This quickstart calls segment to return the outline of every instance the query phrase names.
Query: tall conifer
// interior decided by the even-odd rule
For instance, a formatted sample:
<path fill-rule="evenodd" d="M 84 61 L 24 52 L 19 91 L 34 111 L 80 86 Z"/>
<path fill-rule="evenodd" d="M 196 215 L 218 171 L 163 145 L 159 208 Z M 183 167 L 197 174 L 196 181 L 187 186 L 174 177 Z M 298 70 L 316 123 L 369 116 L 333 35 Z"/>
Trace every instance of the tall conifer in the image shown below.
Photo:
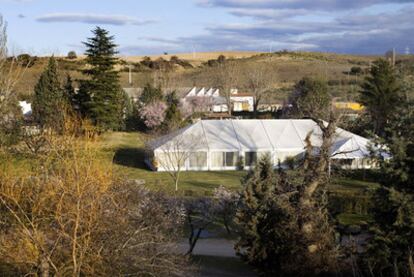
<path fill-rule="evenodd" d="M 167 130 L 171 130 L 179 127 L 180 126 L 182 117 L 181 118 L 181 113 L 178 106 L 179 106 L 179 100 L 177 97 L 176 93 L 174 91 L 168 95 L 166 101 L 168 105 L 165 116 L 164 125 Z"/>
<path fill-rule="evenodd" d="M 33 112 L 33 117 L 38 124 L 43 128 L 49 128 L 58 129 L 63 126 L 63 116 L 61 110 L 63 103 L 63 93 L 59 79 L 56 61 L 54 57 L 50 57 L 48 65 L 41 75 L 34 89 Z"/>
<path fill-rule="evenodd" d="M 115 69 L 118 59 L 114 56 L 117 54 L 116 47 L 114 43 L 114 37 L 109 35 L 109 32 L 97 26 L 92 32 L 94 36 L 88 39 L 84 44 L 87 48 L 86 53 L 87 57 L 86 60 L 88 65 L 87 69 L 83 70 L 83 74 L 87 75 L 89 79 L 81 81 L 79 93 L 80 108 L 83 115 L 88 118 L 96 125 L 103 130 L 116 129 L 120 127 L 123 119 L 123 95 L 119 80 L 119 73 Z"/>
<path fill-rule="evenodd" d="M 398 107 L 402 100 L 400 94 L 401 87 L 399 83 L 393 66 L 387 61 L 383 59 L 379 59 L 373 63 L 370 71 L 370 75 L 366 77 L 365 81 L 362 86 L 362 89 L 360 93 L 360 102 L 364 105 L 374 124 L 374 132 L 378 135 L 382 136 L 390 118 L 398 109 Z"/>

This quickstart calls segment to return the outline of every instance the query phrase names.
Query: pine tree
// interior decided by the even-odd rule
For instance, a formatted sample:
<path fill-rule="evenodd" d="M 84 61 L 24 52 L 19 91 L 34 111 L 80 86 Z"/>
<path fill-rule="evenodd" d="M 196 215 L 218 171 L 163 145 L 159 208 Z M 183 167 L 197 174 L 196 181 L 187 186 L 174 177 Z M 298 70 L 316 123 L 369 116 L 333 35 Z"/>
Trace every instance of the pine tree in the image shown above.
<path fill-rule="evenodd" d="M 323 134 L 323 142 L 318 155 L 315 155 L 308 136 L 306 140 L 307 144 L 307 153 L 301 166 L 294 175 L 287 175 L 281 168 L 276 174 L 273 170 L 269 157 L 261 159 L 254 170 L 244 180 L 244 189 L 242 193 L 236 218 L 240 231 L 240 238 L 236 245 L 236 251 L 242 258 L 262 272 L 269 275 L 318 276 L 323 273 L 333 273 L 337 268 L 337 262 L 338 252 L 333 227 L 328 214 L 327 205 L 328 201 L 326 193 L 328 159 L 335 128 L 335 120 L 331 114 L 327 127 L 323 121 L 318 122 Z"/>
<path fill-rule="evenodd" d="M 89 67 L 82 72 L 90 78 L 82 81 L 81 80 L 79 94 L 80 108 L 83 115 L 91 120 L 97 126 L 102 130 L 115 129 L 120 127 L 123 119 L 124 103 L 124 98 L 119 80 L 119 73 L 114 68 L 118 61 L 115 55 L 117 54 L 113 36 L 109 36 L 109 32 L 99 27 L 92 31 L 95 36 L 90 38 L 84 44 L 87 48 L 86 53 L 87 57 L 86 60 Z"/>
<path fill-rule="evenodd" d="M 48 65 L 41 75 L 34 89 L 33 112 L 33 119 L 43 128 L 51 128 L 57 130 L 61 130 L 63 123 L 63 117 L 61 109 L 63 104 L 64 104 L 63 93 L 59 79 L 56 60 L 52 56 L 49 60 Z"/>
<path fill-rule="evenodd" d="M 398 107 L 402 100 L 400 94 L 401 87 L 396 75 L 396 73 L 392 65 L 387 61 L 383 59 L 379 59 L 373 63 L 370 71 L 370 75 L 366 77 L 360 92 L 360 102 L 364 105 L 374 124 L 373 131 L 378 135 L 383 136 L 385 129 L 390 118 L 398 109 Z"/>
<path fill-rule="evenodd" d="M 164 127 L 165 125 L 166 130 L 171 130 L 179 127 L 182 119 L 181 114 L 181 113 L 178 106 L 179 104 L 179 100 L 176 95 L 175 91 L 168 95 L 167 96 L 166 102 L 168 106 L 168 107 L 166 111 L 164 122 Z"/>
<path fill-rule="evenodd" d="M 77 110 L 79 108 L 79 104 L 77 103 L 77 99 L 73 85 L 73 81 L 70 75 L 68 74 L 66 78 L 66 80 L 63 86 L 63 91 L 64 97 L 67 103 L 73 110 Z"/>
<path fill-rule="evenodd" d="M 144 86 L 144 87 L 143 91 L 139 99 L 139 104 L 143 106 L 147 105 L 148 104 L 154 103 L 154 102 L 163 100 L 163 95 L 162 91 L 160 87 L 154 87 L 152 84 L 148 83 Z"/>
<path fill-rule="evenodd" d="M 240 230 L 239 234 L 240 238 L 235 247 L 238 255 L 262 272 L 268 274 L 276 274 L 286 270 L 286 265 L 289 264 L 290 257 L 295 251 L 294 245 L 296 240 L 297 230 L 295 211 L 290 202 L 290 197 L 284 193 L 288 185 L 282 178 L 273 172 L 272 165 L 269 157 L 265 157 L 258 161 L 256 168 L 244 179 L 244 191 L 242 192 L 236 216 L 236 222 Z"/>
<path fill-rule="evenodd" d="M 407 102 L 403 102 L 398 114 L 391 116 L 388 126 L 385 130 L 385 139 L 380 140 L 381 145 L 386 145 L 392 157 L 390 160 L 382 161 L 380 173 L 383 175 L 378 178 L 382 186 L 376 191 L 373 197 L 373 212 L 375 223 L 372 228 L 373 238 L 370 243 L 364 260 L 371 274 L 386 276 L 414 276 L 414 162 L 414 114 L 413 103 Z"/>

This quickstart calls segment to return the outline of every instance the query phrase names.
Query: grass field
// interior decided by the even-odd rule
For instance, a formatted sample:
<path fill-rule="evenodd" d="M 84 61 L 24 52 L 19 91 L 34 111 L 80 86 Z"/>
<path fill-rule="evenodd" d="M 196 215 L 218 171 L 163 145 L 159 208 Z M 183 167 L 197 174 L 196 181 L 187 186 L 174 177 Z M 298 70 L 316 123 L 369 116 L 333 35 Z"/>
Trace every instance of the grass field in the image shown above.
<path fill-rule="evenodd" d="M 116 171 L 123 177 L 130 179 L 140 179 L 144 180 L 146 185 L 152 189 L 170 192 L 174 192 L 174 186 L 171 178 L 167 172 L 154 172 L 149 170 L 144 163 L 144 149 L 145 141 L 151 138 L 143 133 L 132 133 L 114 132 L 104 135 L 102 142 L 102 148 L 114 162 Z M 216 172 L 182 172 L 179 187 L 179 194 L 185 194 L 189 196 L 193 195 L 209 195 L 217 187 L 222 185 L 235 190 L 240 188 L 240 179 L 245 176 L 245 172 L 237 171 L 218 171 Z"/>
<path fill-rule="evenodd" d="M 131 179 L 141 179 L 145 181 L 146 185 L 152 189 L 164 191 L 171 193 L 175 190 L 171 177 L 166 172 L 154 172 L 149 170 L 143 162 L 145 141 L 152 138 L 145 134 L 134 132 L 129 133 L 121 132 L 114 132 L 104 135 L 101 142 L 102 148 L 114 162 L 116 171 L 124 177 Z M 246 175 L 246 171 L 208 171 L 206 172 L 182 172 L 179 187 L 179 194 L 190 196 L 195 195 L 211 195 L 213 189 L 221 185 L 231 189 L 237 190 L 241 190 L 241 179 Z M 330 188 L 331 191 L 337 193 L 347 193 L 358 194 L 367 190 L 371 190 L 377 187 L 376 183 L 352 179 L 344 177 L 336 178 Z"/>
<path fill-rule="evenodd" d="M 159 191 L 182 196 L 211 196 L 214 189 L 221 185 L 236 191 L 242 189 L 241 180 L 246 175 L 246 171 L 218 171 L 196 172 L 182 172 L 179 184 L 179 191 L 175 193 L 174 184 L 168 173 L 150 171 L 143 162 L 145 141 L 151 139 L 151 137 L 142 133 L 133 132 L 129 133 L 121 132 L 114 132 L 108 133 L 102 137 L 101 146 L 107 157 L 113 159 L 116 172 L 123 178 L 144 180 L 146 186 L 152 190 Z M 328 190 L 341 199 L 339 202 L 348 201 L 369 195 L 371 191 L 378 187 L 377 183 L 346 177 L 335 177 Z M 355 208 L 353 212 L 348 211 L 339 213 L 336 217 L 339 224 L 346 225 L 359 225 L 364 224 L 370 221 L 370 217 L 366 211 L 362 212 Z M 344 205 L 346 206 L 353 205 L 349 203 Z M 219 233 L 216 229 L 214 232 Z"/>

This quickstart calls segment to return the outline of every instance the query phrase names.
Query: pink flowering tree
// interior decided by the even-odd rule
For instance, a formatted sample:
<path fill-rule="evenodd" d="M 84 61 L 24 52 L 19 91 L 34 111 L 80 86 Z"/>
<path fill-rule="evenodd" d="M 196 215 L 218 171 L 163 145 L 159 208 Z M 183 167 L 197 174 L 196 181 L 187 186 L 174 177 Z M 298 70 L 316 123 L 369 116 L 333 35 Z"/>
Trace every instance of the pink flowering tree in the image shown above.
<path fill-rule="evenodd" d="M 167 109 L 167 105 L 163 102 L 159 101 L 148 104 L 140 109 L 139 114 L 140 117 L 143 121 L 146 127 L 150 129 L 153 129 L 161 125 L 164 121 L 165 117 L 165 113 Z"/>

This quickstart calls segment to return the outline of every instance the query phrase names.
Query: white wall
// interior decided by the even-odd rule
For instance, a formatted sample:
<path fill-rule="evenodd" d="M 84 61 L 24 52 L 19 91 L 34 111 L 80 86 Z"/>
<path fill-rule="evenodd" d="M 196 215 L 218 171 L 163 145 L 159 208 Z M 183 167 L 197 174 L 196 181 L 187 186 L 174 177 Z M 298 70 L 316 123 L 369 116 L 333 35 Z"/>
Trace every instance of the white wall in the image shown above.
<path fill-rule="evenodd" d="M 199 151 L 207 153 L 207 161 L 206 166 L 198 168 L 190 167 L 190 162 L 188 157 L 182 165 L 181 171 L 214 171 L 235 170 L 239 169 L 236 162 L 236 166 L 220 166 L 222 167 L 213 166 L 212 161 L 212 152 L 224 152 L 222 151 Z M 300 151 L 293 149 L 290 151 L 258 151 L 252 150 L 251 152 L 257 152 L 257 159 L 259 159 L 267 153 L 270 154 L 271 159 L 275 168 L 278 166 L 279 162 L 283 164 L 288 157 L 294 157 L 298 158 L 304 154 L 304 151 Z M 370 159 L 354 159 L 351 164 L 340 164 L 338 160 L 333 160 L 332 163 L 337 163 L 341 168 L 350 170 L 355 169 L 365 169 L 376 168 L 376 164 L 372 163 Z M 163 164 L 167 164 L 168 161 L 163 160 L 164 153 L 160 152 L 155 152 L 154 156 L 157 161 L 158 167 L 157 171 L 164 172 L 171 168 L 170 166 L 163 166 Z M 249 152 L 251 151 L 243 150 L 245 151 L 238 152 L 238 156 L 243 158 L 246 163 L 245 152 Z M 252 168 L 249 166 L 244 166 L 244 170 L 248 170 Z M 153 164 L 148 159 L 147 164 Z M 150 169 L 154 170 L 153 168 Z"/>
<path fill-rule="evenodd" d="M 236 96 L 232 95 L 231 98 L 231 99 L 233 106 L 233 111 L 234 111 L 238 112 L 243 111 L 243 103 L 246 103 L 248 106 L 248 110 L 246 111 L 253 112 L 254 110 L 254 97 L 252 96 Z"/>

